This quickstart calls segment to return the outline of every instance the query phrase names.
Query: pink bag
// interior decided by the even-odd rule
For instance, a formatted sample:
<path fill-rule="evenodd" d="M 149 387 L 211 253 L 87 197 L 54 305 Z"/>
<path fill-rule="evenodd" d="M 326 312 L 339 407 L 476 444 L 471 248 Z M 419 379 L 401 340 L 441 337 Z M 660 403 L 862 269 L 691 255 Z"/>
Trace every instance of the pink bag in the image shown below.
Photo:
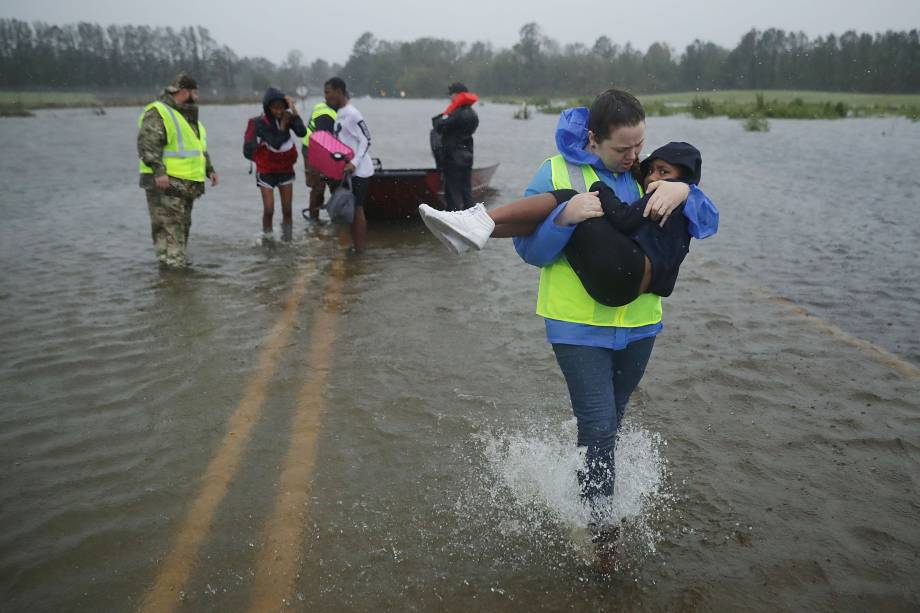
<path fill-rule="evenodd" d="M 321 174 L 336 181 L 343 179 L 345 165 L 354 158 L 354 151 L 327 131 L 315 131 L 310 136 L 308 150 L 308 163 Z"/>

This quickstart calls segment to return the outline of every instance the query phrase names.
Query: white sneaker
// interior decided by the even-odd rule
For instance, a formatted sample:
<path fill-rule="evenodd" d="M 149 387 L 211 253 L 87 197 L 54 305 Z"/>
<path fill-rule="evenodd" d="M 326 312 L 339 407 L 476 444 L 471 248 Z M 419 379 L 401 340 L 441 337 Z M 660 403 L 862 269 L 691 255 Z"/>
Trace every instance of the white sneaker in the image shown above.
<path fill-rule="evenodd" d="M 491 235 L 495 225 L 482 203 L 479 203 L 468 209 L 460 211 L 439 211 L 426 204 L 419 205 L 419 213 L 428 229 L 453 252 L 459 254 L 467 251 L 471 247 L 481 250 Z"/>
<path fill-rule="evenodd" d="M 419 214 L 426 226 L 448 249 L 452 253 L 459 255 L 469 250 L 471 246 L 468 242 L 450 233 L 446 233 L 441 230 L 440 226 L 436 225 L 433 215 L 440 212 L 424 203 L 419 206 Z"/>

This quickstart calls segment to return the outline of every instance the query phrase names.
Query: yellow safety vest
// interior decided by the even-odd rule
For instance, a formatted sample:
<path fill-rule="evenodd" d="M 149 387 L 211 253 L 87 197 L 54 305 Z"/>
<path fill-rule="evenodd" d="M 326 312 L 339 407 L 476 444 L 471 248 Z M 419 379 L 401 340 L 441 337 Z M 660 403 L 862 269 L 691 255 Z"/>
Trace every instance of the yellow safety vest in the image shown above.
<path fill-rule="evenodd" d="M 316 128 L 316 119 L 324 115 L 329 115 L 334 121 L 338 113 L 324 102 L 320 102 L 315 105 L 309 122 L 307 126 L 307 132 L 302 142 L 305 147 L 309 147 L 309 138 Z"/>
<path fill-rule="evenodd" d="M 167 176 L 204 183 L 206 176 L 206 166 L 205 153 L 207 149 L 206 133 L 203 123 L 198 122 L 199 134 L 195 133 L 183 115 L 171 107 L 157 100 L 145 107 L 138 121 L 139 129 L 145 115 L 152 107 L 158 111 L 163 121 L 167 136 L 167 142 L 162 153 Z M 141 174 L 152 174 L 153 170 L 141 160 L 138 165 Z"/>
<path fill-rule="evenodd" d="M 594 300 L 587 292 L 563 254 L 559 259 L 541 269 L 536 313 L 545 318 L 597 326 L 638 327 L 658 323 L 662 318 L 661 297 L 647 292 L 628 304 L 618 307 L 606 306 Z M 569 170 L 580 170 L 585 185 L 590 186 L 600 178 L 590 165 L 570 166 L 560 154 L 550 158 L 554 189 L 571 189 L 573 184 Z"/>

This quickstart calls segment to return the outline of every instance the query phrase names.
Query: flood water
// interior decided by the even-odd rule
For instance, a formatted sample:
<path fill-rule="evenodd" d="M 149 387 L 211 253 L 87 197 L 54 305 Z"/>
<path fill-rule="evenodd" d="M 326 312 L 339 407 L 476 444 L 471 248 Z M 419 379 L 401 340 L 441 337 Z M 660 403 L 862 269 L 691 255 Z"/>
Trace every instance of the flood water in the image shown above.
<path fill-rule="evenodd" d="M 632 400 L 618 448 L 616 515 L 627 520 L 616 573 L 595 573 L 575 492 L 574 427 L 566 390 L 534 308 L 538 271 L 518 260 L 509 241 L 494 240 L 482 252 L 454 258 L 416 222 L 371 224 L 367 254 L 349 258 L 333 227 L 308 228 L 298 213 L 307 203 L 301 172 L 295 187 L 295 241 L 261 245 L 259 196 L 240 149 L 245 120 L 256 108 L 205 106 L 202 113 L 221 183 L 195 204 L 188 273 L 160 272 L 154 260 L 143 192 L 137 188 L 135 130 L 138 109 L 112 109 L 102 118 L 82 110 L 40 112 L 35 119 L 0 119 L 0 265 L 0 609 L 7 611 L 348 611 L 917 610 L 920 605 L 920 313 L 918 123 L 892 118 L 810 122 L 772 121 L 770 133 L 751 134 L 729 119 L 650 118 L 647 151 L 669 140 L 691 141 L 703 151 L 703 187 L 723 213 L 718 236 L 692 244 L 645 378 Z M 486 104 L 475 143 L 478 164 L 499 163 L 494 202 L 516 198 L 553 147 L 554 116 L 512 121 L 512 107 Z M 373 152 L 388 167 L 428 165 L 427 120 L 447 102 L 356 100 L 373 133 Z"/>

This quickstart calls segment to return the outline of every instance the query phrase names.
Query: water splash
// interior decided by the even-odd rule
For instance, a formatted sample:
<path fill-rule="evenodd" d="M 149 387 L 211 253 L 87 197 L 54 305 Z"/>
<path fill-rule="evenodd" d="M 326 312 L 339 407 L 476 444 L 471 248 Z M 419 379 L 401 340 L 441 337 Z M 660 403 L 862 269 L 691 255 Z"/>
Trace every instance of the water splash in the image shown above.
<path fill-rule="evenodd" d="M 599 513 L 605 523 L 623 525 L 623 548 L 629 559 L 625 566 L 632 566 L 654 552 L 661 537 L 657 519 L 671 507 L 673 498 L 668 487 L 667 463 L 660 450 L 667 444 L 658 434 L 633 426 L 621 431 L 616 450 L 617 469 L 614 495 L 606 506 L 592 513 L 580 500 L 577 470 L 584 462 L 584 450 L 575 448 L 576 422 L 572 419 L 562 423 L 535 425 L 524 431 L 510 432 L 498 429 L 478 434 L 475 441 L 488 469 L 472 479 L 479 481 L 456 503 L 455 512 L 478 515 L 479 522 L 487 521 L 500 538 L 507 539 L 510 549 L 521 555 L 521 540 L 536 544 L 535 556 L 542 556 L 548 563 L 560 556 L 587 561 L 594 555 L 588 524 Z M 470 500 L 477 495 L 481 500 Z"/>

